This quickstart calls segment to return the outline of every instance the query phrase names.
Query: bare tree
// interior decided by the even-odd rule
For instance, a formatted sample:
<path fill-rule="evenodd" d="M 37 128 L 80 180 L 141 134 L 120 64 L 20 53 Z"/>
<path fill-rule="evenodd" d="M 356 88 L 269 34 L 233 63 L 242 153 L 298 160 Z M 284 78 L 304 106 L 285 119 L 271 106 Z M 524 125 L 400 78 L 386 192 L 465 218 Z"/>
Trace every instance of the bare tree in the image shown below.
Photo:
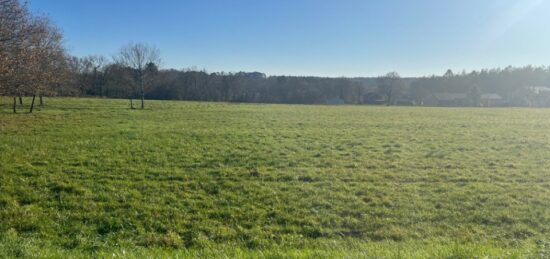
<path fill-rule="evenodd" d="M 105 68 L 108 63 L 108 59 L 103 56 L 91 55 L 81 58 L 82 65 L 84 70 L 82 75 L 84 75 L 86 80 L 83 80 L 86 85 L 85 87 L 88 93 L 89 94 L 98 95 L 102 97 L 104 94 L 103 74 Z"/>
<path fill-rule="evenodd" d="M 21 4 L 19 0 L 0 0 L 0 81 L 1 93 L 13 96 L 13 112 L 16 113 L 16 100 L 18 96 L 22 105 L 22 96 L 33 95 L 30 112 L 33 110 L 36 93 L 45 92 L 49 86 L 58 79 L 57 74 L 64 61 L 64 50 L 62 46 L 62 36 L 58 29 L 51 25 L 47 18 L 34 16 L 29 13 L 26 3 Z"/>
<path fill-rule="evenodd" d="M 387 105 L 391 105 L 395 100 L 396 96 L 400 94 L 403 89 L 403 83 L 398 73 L 396 72 L 390 72 L 385 75 L 378 78 L 377 81 L 379 92 L 385 97 Z"/>
<path fill-rule="evenodd" d="M 121 48 L 120 53 L 113 59 L 120 64 L 132 68 L 134 75 L 134 82 L 137 87 L 141 101 L 141 109 L 144 109 L 145 91 L 150 84 L 150 78 L 153 76 L 150 69 L 152 66 L 157 67 L 159 66 L 161 61 L 160 52 L 157 48 L 141 43 L 131 43 Z M 132 99 L 132 95 L 136 92 L 130 94 L 130 100 Z"/>
<path fill-rule="evenodd" d="M 108 96 L 120 98 L 129 97 L 130 101 L 130 108 L 134 109 L 133 108 L 132 96 L 130 94 L 135 92 L 135 86 L 132 69 L 121 65 L 117 63 L 113 63 L 106 66 L 104 74 L 105 76 L 105 89 Z"/>
<path fill-rule="evenodd" d="M 38 18 L 35 22 L 37 27 L 42 28 L 33 35 L 31 42 L 32 46 L 30 49 L 31 61 L 27 66 L 32 73 L 32 77 L 29 77 L 28 81 L 29 83 L 27 93 L 33 96 L 29 112 L 33 111 L 36 95 L 40 96 L 41 103 L 42 105 L 42 95 L 52 93 L 51 89 L 54 84 L 61 82 L 63 72 L 66 68 L 65 51 L 62 45 L 62 36 L 59 29 L 51 25 L 48 19 L 44 18 Z"/>
<path fill-rule="evenodd" d="M 13 111 L 16 112 L 16 97 L 21 94 L 22 80 L 26 74 L 20 70 L 27 59 L 25 44 L 32 32 L 32 28 L 28 21 L 29 17 L 26 6 L 21 4 L 18 0 L 0 0 L 0 85 L 2 94 L 13 96 L 14 100 Z"/>

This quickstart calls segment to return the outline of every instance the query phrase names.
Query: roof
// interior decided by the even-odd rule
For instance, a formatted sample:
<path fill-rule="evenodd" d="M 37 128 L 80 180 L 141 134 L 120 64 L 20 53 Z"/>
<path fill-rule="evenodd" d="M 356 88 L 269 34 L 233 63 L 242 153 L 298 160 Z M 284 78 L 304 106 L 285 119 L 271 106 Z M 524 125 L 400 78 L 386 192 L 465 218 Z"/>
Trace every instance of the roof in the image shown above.
<path fill-rule="evenodd" d="M 345 101 L 342 99 L 338 97 L 334 97 L 336 98 L 332 98 L 326 101 L 328 102 L 325 103 L 335 105 L 341 104 L 345 104 Z"/>
<path fill-rule="evenodd" d="M 540 94 L 542 92 L 550 92 L 550 87 L 544 86 L 529 86 L 528 89 L 536 93 L 536 94 Z"/>
<path fill-rule="evenodd" d="M 467 95 L 462 93 L 435 93 L 433 94 L 436 99 L 443 101 L 449 101 L 454 100 L 467 99 Z"/>
<path fill-rule="evenodd" d="M 489 93 L 487 94 L 482 94 L 480 98 L 482 99 L 491 100 L 499 100 L 504 99 L 501 96 L 495 93 Z"/>

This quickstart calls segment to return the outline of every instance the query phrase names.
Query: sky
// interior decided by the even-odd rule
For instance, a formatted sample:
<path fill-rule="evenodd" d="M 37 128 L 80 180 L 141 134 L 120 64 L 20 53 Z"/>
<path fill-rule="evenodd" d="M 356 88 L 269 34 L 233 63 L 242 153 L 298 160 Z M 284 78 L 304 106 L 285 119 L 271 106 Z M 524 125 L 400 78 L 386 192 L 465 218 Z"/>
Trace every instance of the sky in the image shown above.
<path fill-rule="evenodd" d="M 441 75 L 448 69 L 456 71 L 512 66 L 537 65 L 550 65 L 550 0 L 279 0 L 66 0 L 30 0 L 30 7 L 34 12 L 48 16 L 64 31 L 66 48 L 75 56 L 100 55 L 111 57 L 123 46 L 131 42 L 143 42 L 154 46 L 161 50 L 163 68 L 193 68 L 216 72 L 260 71 L 270 75 L 302 75 L 336 77 L 378 76 L 395 70 L 403 76 Z"/>

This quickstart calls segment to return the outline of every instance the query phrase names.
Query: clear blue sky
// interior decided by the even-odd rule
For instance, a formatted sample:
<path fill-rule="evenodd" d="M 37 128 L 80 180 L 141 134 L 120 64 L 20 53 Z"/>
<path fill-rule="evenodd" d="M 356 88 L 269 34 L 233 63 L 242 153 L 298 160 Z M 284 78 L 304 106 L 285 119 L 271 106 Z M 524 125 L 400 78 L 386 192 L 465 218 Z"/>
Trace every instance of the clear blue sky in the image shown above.
<path fill-rule="evenodd" d="M 442 74 L 448 67 L 456 71 L 496 67 L 532 65 L 550 65 L 550 0 L 169 0 L 31 0 L 31 9 L 49 15 L 64 32 L 68 49 L 75 55 L 101 54 L 111 57 L 123 45 L 132 41 L 153 44 L 161 50 L 164 68 L 204 68 L 212 72 L 260 71 L 272 75 L 365 76 L 376 76 L 391 71 L 397 71 L 403 76 Z"/>

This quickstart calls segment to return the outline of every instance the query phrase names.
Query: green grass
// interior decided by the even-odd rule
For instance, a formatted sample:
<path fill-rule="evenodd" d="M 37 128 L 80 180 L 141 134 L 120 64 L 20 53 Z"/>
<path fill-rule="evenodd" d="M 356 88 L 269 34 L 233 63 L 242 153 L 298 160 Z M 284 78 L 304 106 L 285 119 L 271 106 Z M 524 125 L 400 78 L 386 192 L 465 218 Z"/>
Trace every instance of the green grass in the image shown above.
<path fill-rule="evenodd" d="M 550 109 L 473 109 L 388 107 L 271 105 L 149 101 L 146 110 L 129 110 L 125 100 L 50 98 L 32 114 L 10 114 L 9 99 L 3 98 L 0 107 L 0 257 L 158 257 L 339 258 L 373 257 L 400 258 L 469 258 L 473 257 L 528 258 L 550 257 Z"/>

